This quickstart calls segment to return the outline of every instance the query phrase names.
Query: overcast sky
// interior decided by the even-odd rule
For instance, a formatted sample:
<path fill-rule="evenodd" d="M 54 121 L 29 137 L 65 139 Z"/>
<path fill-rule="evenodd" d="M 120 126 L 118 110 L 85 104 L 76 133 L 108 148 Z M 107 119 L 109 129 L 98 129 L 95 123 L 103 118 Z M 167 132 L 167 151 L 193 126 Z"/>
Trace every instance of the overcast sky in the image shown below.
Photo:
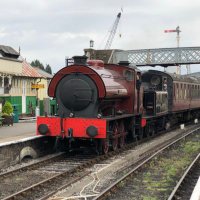
<path fill-rule="evenodd" d="M 200 46 L 200 0 L 100 0 L 36 0 L 32 1 L 28 0 L 0 0 L 0 44 L 10 46 L 17 50 L 21 46 L 21 55 L 30 62 L 35 59 L 39 59 L 44 65 L 49 64 L 55 72 L 65 66 L 65 56 L 71 57 L 74 55 L 83 55 L 83 49 L 89 47 L 89 40 L 95 40 L 95 49 L 104 48 L 106 41 L 106 36 L 116 18 L 117 13 L 123 8 L 123 12 L 120 21 L 116 35 L 112 44 L 112 48 L 123 49 L 138 49 L 155 48 L 176 47 L 176 33 L 164 33 L 164 29 L 175 29 L 179 24 L 181 32 L 180 46 Z M 200 71 L 197 66 L 192 68 L 192 71 Z"/>

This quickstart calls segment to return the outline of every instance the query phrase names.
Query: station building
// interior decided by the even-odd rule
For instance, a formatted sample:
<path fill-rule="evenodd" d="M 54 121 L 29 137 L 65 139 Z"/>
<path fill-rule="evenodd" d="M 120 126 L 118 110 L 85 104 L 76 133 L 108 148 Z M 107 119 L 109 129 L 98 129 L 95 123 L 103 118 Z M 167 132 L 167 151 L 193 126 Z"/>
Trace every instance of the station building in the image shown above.
<path fill-rule="evenodd" d="M 11 47 L 2 45 L 0 45 L 0 102 L 4 103 L 7 99 L 12 104 L 17 106 L 19 114 L 24 115 L 30 115 L 34 116 L 35 112 L 36 106 L 41 106 L 39 102 L 45 100 L 43 99 L 48 98 L 47 94 L 47 90 L 49 82 L 52 76 L 45 73 L 32 67 L 26 60 L 22 58 L 18 52 Z M 41 109 L 43 112 L 39 114 L 42 114 L 45 112 L 43 105 Z M 49 109 L 46 110 L 50 113 Z M 45 106 L 48 107 L 50 106 Z"/>
<path fill-rule="evenodd" d="M 34 68 L 43 78 L 38 79 L 38 81 L 37 82 L 39 87 L 37 93 L 38 100 L 38 104 L 40 109 L 40 115 L 45 115 L 45 113 L 49 115 L 53 115 L 56 114 L 56 104 L 55 100 L 49 98 L 48 94 L 47 93 L 48 86 L 53 76 L 54 75 L 50 74 L 43 70 L 39 68 Z"/>

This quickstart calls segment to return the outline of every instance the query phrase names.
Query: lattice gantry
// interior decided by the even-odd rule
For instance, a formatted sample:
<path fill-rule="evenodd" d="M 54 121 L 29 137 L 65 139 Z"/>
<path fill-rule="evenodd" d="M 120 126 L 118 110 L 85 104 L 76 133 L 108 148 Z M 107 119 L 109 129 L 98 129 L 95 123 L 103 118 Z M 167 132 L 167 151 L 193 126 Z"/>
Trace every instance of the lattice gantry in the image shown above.
<path fill-rule="evenodd" d="M 125 51 L 121 50 L 116 50 L 113 54 L 113 61 L 114 63 L 118 63 L 120 61 L 128 61 L 133 64 L 140 66 L 143 66 L 148 65 L 153 66 L 157 65 L 166 66 L 184 64 L 199 64 L 200 62 L 200 47 L 180 47 L 178 48 L 169 48 L 153 49 L 133 50 L 129 50 Z"/>

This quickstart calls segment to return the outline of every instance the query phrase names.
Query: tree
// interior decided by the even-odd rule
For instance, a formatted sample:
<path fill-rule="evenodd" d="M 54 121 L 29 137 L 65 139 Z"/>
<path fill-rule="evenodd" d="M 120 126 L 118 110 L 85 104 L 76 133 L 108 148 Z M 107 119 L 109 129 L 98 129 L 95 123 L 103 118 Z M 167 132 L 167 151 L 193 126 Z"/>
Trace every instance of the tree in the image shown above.
<path fill-rule="evenodd" d="M 46 69 L 44 66 L 40 61 L 36 59 L 37 60 L 32 61 L 31 64 L 32 67 L 38 67 L 43 70 L 50 74 L 52 74 L 52 70 L 50 65 L 48 64 L 46 64 Z"/>
<path fill-rule="evenodd" d="M 52 74 L 52 70 L 49 64 L 47 64 L 45 70 L 47 73 Z"/>
<path fill-rule="evenodd" d="M 39 67 L 40 69 L 44 70 L 44 66 L 43 65 L 40 61 L 36 59 L 37 60 L 35 60 L 31 62 L 31 66 L 35 67 Z"/>
<path fill-rule="evenodd" d="M 3 115 L 11 115 L 13 112 L 13 108 L 10 102 L 8 101 L 7 100 L 3 106 L 2 111 Z"/>

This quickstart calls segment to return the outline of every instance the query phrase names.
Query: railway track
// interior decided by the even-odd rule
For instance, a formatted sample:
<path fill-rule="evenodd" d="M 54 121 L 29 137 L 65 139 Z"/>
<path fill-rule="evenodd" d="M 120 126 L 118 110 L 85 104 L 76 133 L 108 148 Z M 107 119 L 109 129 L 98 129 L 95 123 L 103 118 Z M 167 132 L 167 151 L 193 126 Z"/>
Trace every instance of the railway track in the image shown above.
<path fill-rule="evenodd" d="M 92 164 L 93 160 L 92 161 L 93 157 L 89 156 L 76 157 L 72 158 L 68 157 L 63 153 L 59 154 L 52 157 L 33 164 L 28 165 L 14 170 L 0 174 L 0 180 L 1 184 L 0 191 L 0 199 L 6 200 L 11 199 L 35 199 L 43 195 L 44 191 L 42 190 L 46 187 L 47 188 L 53 184 L 53 185 L 57 184 L 55 180 L 61 180 L 69 176 L 77 171 L 87 165 Z"/>
<path fill-rule="evenodd" d="M 26 164 L 20 165 L 15 165 L 18 167 L 12 167 L 15 169 L 8 169 L 10 168 L 2 170 L 0 174 L 0 178 L 4 178 L 8 176 L 21 171 L 22 173 L 22 171 L 33 170 L 33 169 L 41 166 L 51 162 L 58 159 L 62 158 L 64 155 L 64 153 L 57 153 L 53 154 L 48 157 L 49 156 L 39 159 L 37 160 L 39 161 L 31 162 L 27 162 Z"/>
<path fill-rule="evenodd" d="M 191 164 L 186 170 L 182 177 L 181 177 L 179 181 L 172 192 L 168 199 L 169 200 L 176 200 L 180 199 L 182 200 L 186 200 L 190 199 L 191 195 L 200 175 L 200 154 L 198 154 L 196 158 L 195 158 Z"/>
<path fill-rule="evenodd" d="M 0 174 L 0 180 L 1 184 L 0 191 L 0 199 L 6 200 L 11 199 L 39 199 L 45 199 L 49 196 L 53 194 L 64 187 L 66 187 L 76 181 L 87 175 L 89 172 L 83 170 L 98 162 L 114 155 L 126 149 L 132 148 L 136 143 L 125 146 L 126 147 L 115 152 L 110 152 L 109 154 L 100 156 L 92 155 L 81 155 L 75 156 L 64 153 L 57 154 L 46 159 L 41 160 L 37 162 L 23 166 L 19 168 L 5 172 Z"/>
<path fill-rule="evenodd" d="M 111 152 L 107 155 L 95 157 L 71 156 L 66 157 L 66 154 L 60 154 L 48 159 L 45 159 L 40 162 L 36 163 L 17 169 L 7 172 L 0 174 L 0 180 L 1 184 L 0 193 L 0 199 L 6 200 L 11 199 L 15 199 L 19 200 L 24 199 L 46 199 L 54 194 L 60 190 L 69 186 L 73 183 L 76 182 L 89 174 L 91 172 L 87 169 L 92 166 L 127 150 L 131 149 L 136 146 L 136 143 L 126 145 L 123 149 L 118 149 L 117 151 Z M 167 141 L 159 145 L 157 145 L 157 149 L 160 149 L 164 145 L 166 145 Z M 149 156 L 150 152 L 146 153 L 140 155 L 140 157 L 144 159 L 145 156 Z M 173 139 L 177 137 L 176 135 Z"/>
<path fill-rule="evenodd" d="M 128 171 L 124 167 L 125 174 L 109 186 L 105 186 L 103 190 L 98 195 L 94 195 L 97 196 L 91 199 L 98 200 L 107 199 L 111 200 L 120 199 L 144 199 L 147 197 L 141 195 L 143 189 L 143 191 L 149 188 L 144 187 L 144 183 L 142 183 L 140 177 L 141 179 L 140 173 L 144 173 L 147 175 L 149 175 L 147 171 L 146 166 L 152 165 L 152 160 L 154 159 L 153 163 L 154 161 L 155 163 L 159 156 L 163 154 L 163 152 L 174 147 L 176 148 L 176 146 L 180 141 L 184 141 L 187 138 L 199 131 L 199 128 L 198 128 L 196 129 L 173 141 L 166 145 L 162 148 L 158 150 L 158 148 L 155 153 L 153 153 L 147 154 L 143 157 L 136 163 L 132 167 L 127 167 Z M 157 168 L 157 174 L 154 178 L 155 183 L 156 182 L 158 177 L 161 175 L 159 175 L 159 171 Z M 159 185 L 154 186 L 154 190 L 159 190 Z M 164 198 L 160 196 L 156 199 L 166 199 L 166 195 Z M 133 177 L 135 176 L 137 177 L 133 183 Z M 172 191 L 174 189 L 172 188 L 167 188 Z M 165 155 L 169 157 L 168 153 Z M 171 186 L 167 186 L 165 187 L 169 187 Z M 178 185 L 177 188 L 179 188 Z"/>
<path fill-rule="evenodd" d="M 86 169 L 97 163 L 115 155 L 119 153 L 129 149 L 136 145 L 136 143 L 132 143 L 123 148 L 118 150 L 114 152 L 110 152 L 106 155 L 99 156 L 93 155 L 85 156 L 81 155 L 75 156 L 66 155 L 64 152 L 59 154 L 43 160 L 0 174 L 0 180 L 1 184 L 0 191 L 0 199 L 5 200 L 18 199 L 16 200 L 25 199 L 23 200 L 32 199 L 47 199 L 47 198 L 63 188 L 64 188 L 79 180 L 91 172 L 86 170 Z M 27 178 L 32 181 L 27 183 Z M 37 176 L 37 179 L 33 178 Z"/>

